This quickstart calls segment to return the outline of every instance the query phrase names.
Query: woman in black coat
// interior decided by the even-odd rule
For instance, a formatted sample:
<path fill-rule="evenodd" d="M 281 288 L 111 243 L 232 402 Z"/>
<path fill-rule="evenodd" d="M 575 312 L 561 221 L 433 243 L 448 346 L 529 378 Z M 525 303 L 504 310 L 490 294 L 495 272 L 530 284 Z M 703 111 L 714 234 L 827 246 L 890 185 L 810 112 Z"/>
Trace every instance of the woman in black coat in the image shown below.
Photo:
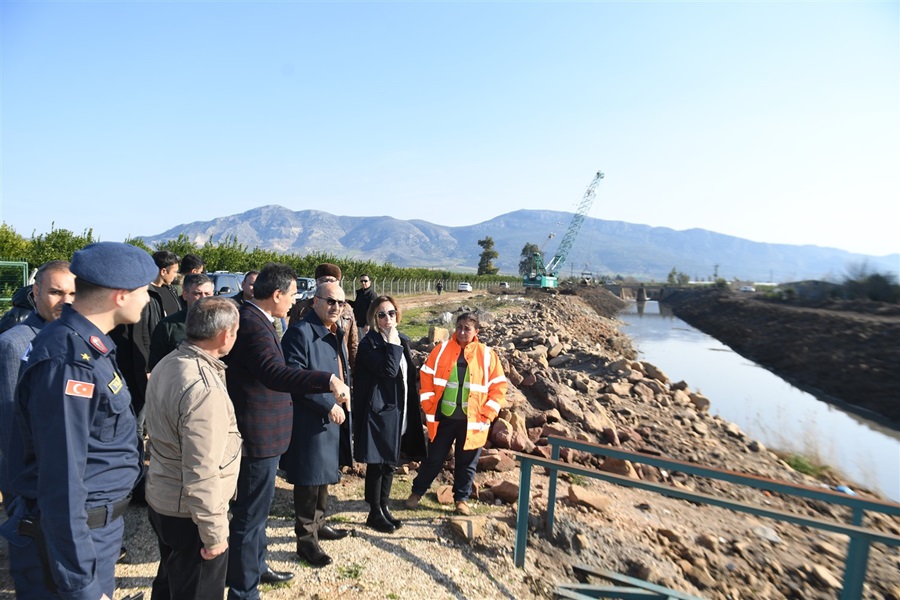
<path fill-rule="evenodd" d="M 397 326 L 401 320 L 401 309 L 391 296 L 378 296 L 371 304 L 367 313 L 369 331 L 359 343 L 354 372 L 354 389 L 352 409 L 354 414 L 354 456 L 356 461 L 366 463 L 365 499 L 371 505 L 366 524 L 378 531 L 391 533 L 403 524 L 391 514 L 388 504 L 394 474 L 401 452 L 412 458 L 424 457 L 426 449 L 419 399 L 417 368 L 413 365 L 408 337 L 398 332 Z"/>

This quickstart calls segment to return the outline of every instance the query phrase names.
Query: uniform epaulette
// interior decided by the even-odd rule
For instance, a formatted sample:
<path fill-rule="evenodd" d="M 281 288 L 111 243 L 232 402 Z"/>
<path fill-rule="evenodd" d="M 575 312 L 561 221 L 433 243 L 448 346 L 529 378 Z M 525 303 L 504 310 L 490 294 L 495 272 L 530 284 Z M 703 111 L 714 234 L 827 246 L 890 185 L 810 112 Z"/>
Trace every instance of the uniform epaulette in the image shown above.
<path fill-rule="evenodd" d="M 95 353 L 81 336 L 74 333 L 68 335 L 71 341 L 72 363 L 92 369 L 95 359 Z"/>

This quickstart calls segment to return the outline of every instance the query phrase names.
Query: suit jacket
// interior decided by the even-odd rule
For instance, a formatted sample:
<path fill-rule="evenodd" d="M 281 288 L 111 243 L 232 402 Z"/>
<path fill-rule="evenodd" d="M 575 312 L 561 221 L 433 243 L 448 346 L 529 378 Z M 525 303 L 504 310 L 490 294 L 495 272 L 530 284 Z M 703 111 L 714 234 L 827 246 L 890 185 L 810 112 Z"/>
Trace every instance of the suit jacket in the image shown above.
<path fill-rule="evenodd" d="M 293 417 L 291 394 L 323 393 L 329 391 L 331 374 L 327 372 L 306 370 L 287 365 L 272 322 L 259 308 L 249 302 L 240 307 L 240 323 L 236 341 L 232 351 L 222 360 L 227 364 L 226 377 L 228 392 L 234 405 L 238 426 L 244 441 L 244 455 L 257 458 L 279 456 L 285 452 L 290 442 Z"/>

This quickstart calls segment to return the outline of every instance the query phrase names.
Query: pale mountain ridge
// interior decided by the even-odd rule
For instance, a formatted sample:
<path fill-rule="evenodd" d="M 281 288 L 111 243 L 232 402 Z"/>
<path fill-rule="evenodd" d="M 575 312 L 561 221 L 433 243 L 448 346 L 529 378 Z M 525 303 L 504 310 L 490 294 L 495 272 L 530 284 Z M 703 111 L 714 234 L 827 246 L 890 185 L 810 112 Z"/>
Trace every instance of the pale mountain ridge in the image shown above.
<path fill-rule="evenodd" d="M 294 211 L 274 204 L 229 216 L 179 225 L 157 235 L 142 237 L 150 245 L 185 235 L 199 246 L 210 240 L 217 242 L 234 236 L 244 245 L 286 253 L 326 252 L 334 256 L 388 263 L 402 267 L 422 267 L 474 273 L 481 250 L 476 241 L 490 235 L 500 256 L 495 262 L 501 273 L 516 274 L 522 248 L 527 242 L 543 246 L 547 260 L 556 250 L 572 218 L 572 213 L 546 210 L 517 210 L 471 226 L 447 227 L 420 220 L 403 220 L 388 216 L 368 217 L 337 216 L 321 210 Z M 587 217 L 560 275 L 578 274 L 585 269 L 599 275 L 621 275 L 664 280 L 673 267 L 697 279 L 709 278 L 717 267 L 720 277 L 759 281 L 791 281 L 805 279 L 840 279 L 851 269 L 866 265 L 869 271 L 897 273 L 900 268 L 900 254 L 879 257 L 857 254 L 833 248 L 761 243 L 700 229 L 682 231 Z"/>

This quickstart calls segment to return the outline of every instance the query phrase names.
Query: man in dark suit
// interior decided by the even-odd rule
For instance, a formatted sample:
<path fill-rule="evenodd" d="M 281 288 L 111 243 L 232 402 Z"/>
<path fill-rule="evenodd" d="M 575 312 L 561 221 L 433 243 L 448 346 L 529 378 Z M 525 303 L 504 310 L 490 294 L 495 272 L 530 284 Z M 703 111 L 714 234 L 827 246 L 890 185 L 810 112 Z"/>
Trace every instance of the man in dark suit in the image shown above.
<path fill-rule="evenodd" d="M 224 360 L 228 367 L 226 372 L 227 388 L 234 405 L 238 426 L 244 440 L 244 448 L 230 528 L 228 577 L 229 599 L 259 599 L 259 582 L 272 583 L 292 579 L 293 573 L 273 571 L 266 563 L 266 522 L 274 495 L 274 481 L 280 455 L 284 453 L 290 442 L 293 417 L 291 393 L 302 394 L 331 392 L 338 403 L 349 405 L 349 387 L 329 372 L 304 370 L 286 365 L 273 322 L 284 317 L 295 302 L 296 274 L 289 266 L 270 262 L 260 272 L 254 285 L 254 299 L 243 304 L 240 310 L 240 325 L 236 342 L 231 352 Z"/>

